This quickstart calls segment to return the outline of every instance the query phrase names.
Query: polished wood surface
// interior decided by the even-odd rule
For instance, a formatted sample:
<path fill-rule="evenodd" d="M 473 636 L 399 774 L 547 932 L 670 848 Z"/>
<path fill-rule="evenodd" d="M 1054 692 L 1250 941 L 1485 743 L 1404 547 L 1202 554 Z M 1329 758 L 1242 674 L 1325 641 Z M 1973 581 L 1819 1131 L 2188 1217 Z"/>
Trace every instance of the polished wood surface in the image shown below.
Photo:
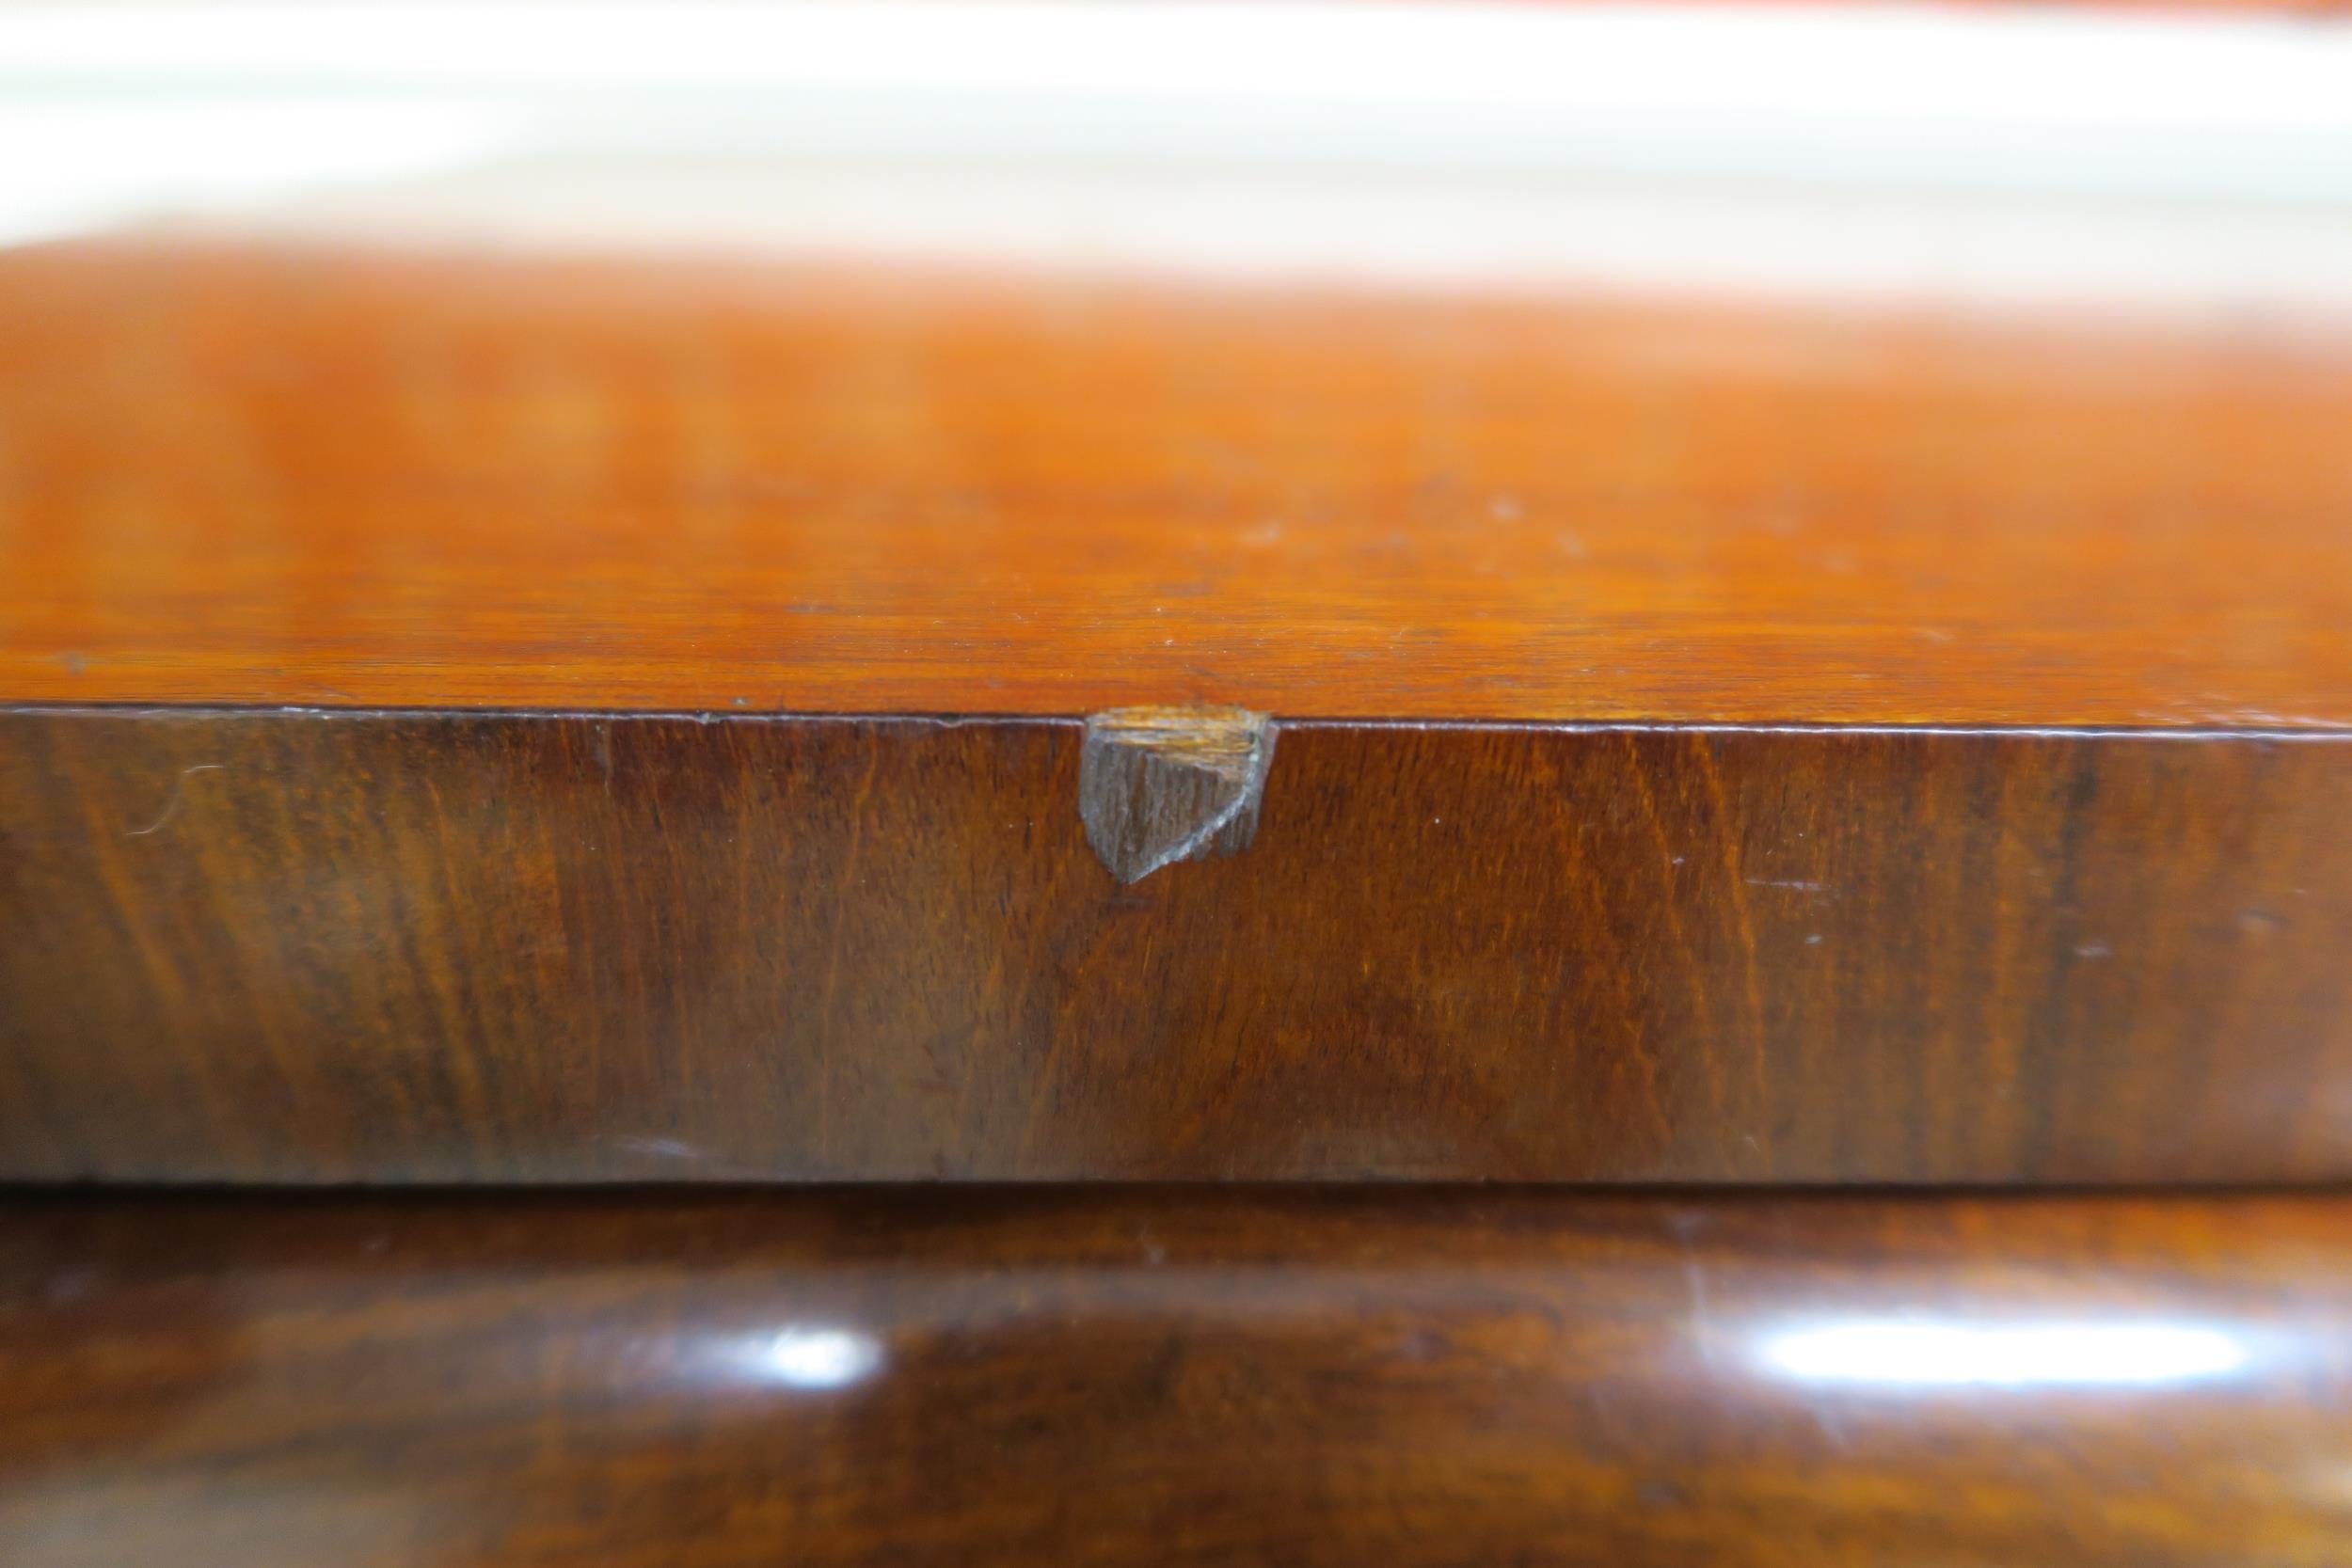
<path fill-rule="evenodd" d="M 2352 341 L 2303 321 L 2167 325 L 1884 316 L 1818 309 L 1382 297 L 688 261 L 564 261 L 87 245 L 0 257 L 0 701 L 1055 714 L 1149 704 L 1232 704 L 1285 717 L 2303 726 L 2352 724 Z"/>
<path fill-rule="evenodd" d="M 22 1199 L 0 1209 L 0 1551 L 9 1568 L 633 1564 L 1473 1564 L 1868 1568 L 2330 1567 L 2352 1557 L 2352 1205 L 2339 1198 L 2172 1201 L 1603 1198 L 1526 1191 L 1010 1193 L 946 1189 L 921 1193 L 673 1198 Z"/>
<path fill-rule="evenodd" d="M 167 712 L 0 715 L 0 1174 L 24 1179 L 499 1181 L 803 1178 L 1402 1178 L 1830 1181 L 2268 1181 L 2351 1177 L 2352 739 L 1287 724 L 1279 728 L 1252 841 L 1122 885 L 1089 844 L 1080 810 L 1083 729 L 1060 722 Z"/>

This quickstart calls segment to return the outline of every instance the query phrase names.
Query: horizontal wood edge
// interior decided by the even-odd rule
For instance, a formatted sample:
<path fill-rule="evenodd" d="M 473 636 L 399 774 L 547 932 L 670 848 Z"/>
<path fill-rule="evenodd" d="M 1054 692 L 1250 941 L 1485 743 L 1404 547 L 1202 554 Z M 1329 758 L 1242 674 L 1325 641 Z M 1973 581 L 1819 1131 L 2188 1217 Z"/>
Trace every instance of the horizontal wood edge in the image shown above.
<path fill-rule="evenodd" d="M 697 723 L 847 724 L 929 726 L 944 729 L 990 725 L 1083 728 L 1091 717 L 1087 713 L 967 710 L 840 710 L 784 708 L 433 704 L 421 705 L 326 703 L 0 701 L 0 716 L 185 721 L 251 718 L 348 720 L 670 721 Z M 2352 741 L 2352 723 L 2262 723 L 2153 722 L 2138 724 L 1867 721 L 1789 720 L 1692 720 L 1626 718 L 1393 717 L 1269 714 L 1284 729 L 1479 733 L 1975 736 L 2092 740 Z"/>
<path fill-rule="evenodd" d="M 1066 721 L 167 711 L 0 712 L 0 1178 L 344 1182 L 1329 1179 L 1848 1183 L 2269 1183 L 2352 1179 L 2352 1132 L 2329 1086 L 2352 1080 L 2352 851 L 2342 830 L 2352 764 L 2342 736 L 1281 723 L 1253 834 L 1122 885 L 1082 830 L 1080 731 Z"/>

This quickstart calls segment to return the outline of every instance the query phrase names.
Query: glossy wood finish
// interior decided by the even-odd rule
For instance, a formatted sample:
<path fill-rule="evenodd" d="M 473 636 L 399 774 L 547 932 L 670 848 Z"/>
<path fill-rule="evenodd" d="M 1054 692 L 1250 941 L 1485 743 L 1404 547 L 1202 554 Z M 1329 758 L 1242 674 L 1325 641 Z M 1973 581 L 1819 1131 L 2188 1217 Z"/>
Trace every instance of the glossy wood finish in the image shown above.
<path fill-rule="evenodd" d="M 0 255 L 0 700 L 1074 715 L 1135 704 L 1233 704 L 1282 717 L 2323 726 L 2352 724 L 2352 343 L 2304 323 L 2180 326 L 1903 319 L 1814 309 L 1293 294 L 905 272 L 88 246 Z"/>
<path fill-rule="evenodd" d="M 1087 842 L 1078 807 L 1082 728 L 1056 722 L 165 712 L 0 715 L 0 1173 L 16 1178 L 426 1181 L 771 1178 L 1416 1178 L 1826 1181 L 2267 1181 L 2352 1177 L 2352 739 L 1292 725 L 1280 728 L 1254 843 L 1120 886 Z"/>
<path fill-rule="evenodd" d="M 11 1568 L 633 1564 L 1441 1564 L 1882 1568 L 2341 1564 L 2352 1550 L 2352 1206 L 2342 1200 L 1613 1200 L 1534 1192 L 1005 1194 L 966 1188 L 911 1195 L 184 1202 L 57 1197 L 0 1208 L 0 1549 Z"/>

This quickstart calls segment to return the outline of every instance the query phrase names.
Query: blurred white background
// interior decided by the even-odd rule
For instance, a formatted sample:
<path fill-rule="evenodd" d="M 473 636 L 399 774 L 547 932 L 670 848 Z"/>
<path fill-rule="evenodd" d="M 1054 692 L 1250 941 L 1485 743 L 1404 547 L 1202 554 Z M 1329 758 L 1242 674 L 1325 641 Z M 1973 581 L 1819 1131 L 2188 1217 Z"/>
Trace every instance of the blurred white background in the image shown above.
<path fill-rule="evenodd" d="M 1436 287 L 1581 287 L 2010 302 L 2197 313 L 2352 313 L 2352 24 L 2277 17 L 1928 7 L 1120 3 L 953 0 L 752 4 L 221 4 L 191 2 L 0 7 L 0 244 L 154 229 L 503 249 L 659 247 Z"/>

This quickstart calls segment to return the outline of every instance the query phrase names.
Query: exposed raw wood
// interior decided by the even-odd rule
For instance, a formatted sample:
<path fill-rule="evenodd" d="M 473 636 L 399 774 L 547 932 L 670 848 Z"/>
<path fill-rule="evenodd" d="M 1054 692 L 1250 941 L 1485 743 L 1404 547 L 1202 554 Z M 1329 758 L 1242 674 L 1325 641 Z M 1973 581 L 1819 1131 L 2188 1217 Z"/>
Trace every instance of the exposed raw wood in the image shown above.
<path fill-rule="evenodd" d="M 1090 845 L 1120 882 L 1135 882 L 1164 866 L 1206 854 L 1237 854 L 1255 838 L 1276 731 L 1266 717 L 1236 709 L 1191 708 L 1117 709 L 1089 718 L 1080 770 L 1079 809 Z"/>

